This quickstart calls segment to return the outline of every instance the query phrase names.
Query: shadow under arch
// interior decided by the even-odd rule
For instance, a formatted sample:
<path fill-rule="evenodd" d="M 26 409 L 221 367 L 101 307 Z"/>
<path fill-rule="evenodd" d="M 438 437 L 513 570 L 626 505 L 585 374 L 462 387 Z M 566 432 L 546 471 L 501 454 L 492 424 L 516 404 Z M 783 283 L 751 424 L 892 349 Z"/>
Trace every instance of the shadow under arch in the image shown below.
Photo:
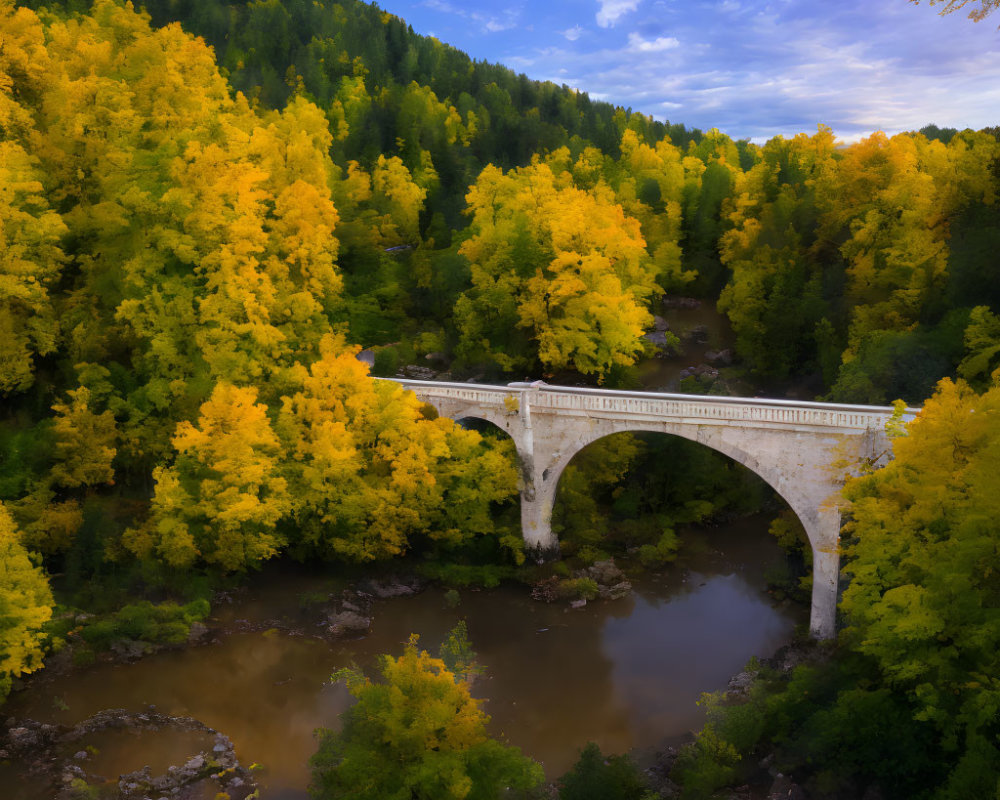
<path fill-rule="evenodd" d="M 791 511 L 784 499 L 755 471 L 718 450 L 692 439 L 659 430 L 633 430 L 598 435 L 571 456 L 560 459 L 546 477 L 554 483 L 552 528 L 562 555 L 572 554 L 575 546 L 590 547 L 609 553 L 607 547 L 622 553 L 622 545 L 652 544 L 645 539 L 674 526 L 700 522 L 705 517 L 736 509 L 746 513 L 757 513 L 776 500 L 782 511 Z M 574 503 L 579 503 L 590 512 L 574 520 Z M 564 478 L 572 466 L 575 480 L 569 487 Z M 590 516 L 595 514 L 605 518 L 602 524 Z M 634 437 L 633 442 L 617 437 Z"/>
<path fill-rule="evenodd" d="M 760 477 L 786 502 L 805 530 L 813 558 L 813 583 L 810 622 L 811 634 L 818 639 L 834 637 L 839 574 L 839 543 L 840 513 L 836 501 L 836 479 L 815 465 L 817 458 L 813 444 L 791 439 L 757 438 L 745 429 L 674 423 L 649 423 L 639 420 L 595 421 L 576 426 L 571 435 L 560 434 L 548 442 L 548 457 L 538 464 L 533 502 L 522 502 L 522 525 L 528 535 L 543 543 L 547 532 L 547 547 L 554 549 L 558 546 L 551 534 L 551 518 L 558 481 L 575 454 L 588 445 L 614 433 L 627 432 L 665 433 L 704 445 L 741 464 Z"/>
<path fill-rule="evenodd" d="M 696 427 L 666 432 L 660 426 L 629 424 L 615 431 L 596 431 L 577 440 L 576 447 L 561 454 L 544 469 L 543 478 L 546 484 L 551 485 L 553 500 L 560 479 L 565 469 L 577 455 L 590 445 L 619 433 L 638 433 L 657 434 L 677 437 L 703 446 L 726 457 L 747 469 L 765 482 L 783 500 L 802 523 L 815 554 L 818 545 L 812 532 L 816 529 L 817 517 L 814 501 L 804 492 L 797 490 L 794 484 L 782 470 L 762 462 L 753 454 L 732 442 L 709 442 L 698 436 Z"/>
<path fill-rule="evenodd" d="M 698 444 L 724 456 L 747 469 L 771 487 L 799 519 L 806 531 L 811 548 L 817 548 L 809 528 L 815 529 L 816 515 L 812 501 L 806 493 L 797 490 L 786 474 L 772 466 L 761 462 L 757 457 L 741 447 L 730 442 L 707 442 L 698 436 L 695 429 L 684 429 L 666 432 L 660 427 L 638 423 L 610 432 L 596 432 L 577 441 L 578 448 L 562 454 L 545 468 L 543 477 L 546 483 L 552 485 L 553 498 L 563 473 L 572 460 L 587 447 L 609 437 L 621 433 L 653 433 L 668 436 L 673 436 Z"/>

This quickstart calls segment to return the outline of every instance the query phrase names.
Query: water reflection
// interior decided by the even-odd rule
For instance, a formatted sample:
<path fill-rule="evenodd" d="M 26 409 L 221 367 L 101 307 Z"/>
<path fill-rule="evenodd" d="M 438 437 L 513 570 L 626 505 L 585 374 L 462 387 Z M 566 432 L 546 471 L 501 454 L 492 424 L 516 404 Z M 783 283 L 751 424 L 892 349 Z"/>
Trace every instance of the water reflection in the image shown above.
<path fill-rule="evenodd" d="M 543 763 L 551 778 L 567 770 L 586 741 L 595 741 L 608 753 L 656 743 L 699 726 L 702 712 L 695 704 L 702 692 L 721 688 L 752 654 L 767 655 L 788 639 L 804 612 L 772 607 L 763 591 L 763 573 L 782 556 L 766 534 L 766 519 L 685 537 L 682 560 L 663 574 L 637 583 L 635 595 L 617 602 L 593 603 L 579 610 L 531 601 L 523 587 L 506 587 L 491 591 L 463 591 L 458 608 L 449 608 L 440 590 L 377 604 L 372 632 L 363 639 L 332 643 L 314 637 L 278 632 L 232 634 L 217 644 L 161 654 L 130 665 L 100 665 L 77 675 L 36 681 L 30 693 L 12 698 L 4 714 L 72 724 L 103 708 L 124 707 L 133 711 L 153 703 L 162 713 L 190 715 L 229 735 L 243 764 L 265 764 L 262 798 L 306 798 L 307 760 L 316 747 L 312 732 L 319 726 L 338 728 L 338 717 L 351 701 L 344 687 L 327 683 L 330 673 L 353 662 L 373 671 L 378 653 L 399 653 L 411 632 L 421 633 L 421 644 L 433 652 L 459 619 L 467 620 L 470 638 L 488 672 L 474 687 L 492 717 L 492 730 Z M 225 618 L 301 618 L 298 597 L 328 585 L 328 581 L 275 579 L 263 587 L 268 600 L 252 599 L 224 613 Z M 117 770 L 135 769 L 134 753 Z"/>

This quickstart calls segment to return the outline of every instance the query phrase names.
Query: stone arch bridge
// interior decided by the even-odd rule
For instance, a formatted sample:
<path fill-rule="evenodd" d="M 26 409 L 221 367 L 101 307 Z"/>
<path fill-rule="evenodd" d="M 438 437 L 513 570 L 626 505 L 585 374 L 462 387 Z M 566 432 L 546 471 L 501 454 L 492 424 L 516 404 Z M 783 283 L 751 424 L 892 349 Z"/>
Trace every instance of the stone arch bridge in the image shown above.
<path fill-rule="evenodd" d="M 814 573 L 810 628 L 816 638 L 830 638 L 834 635 L 839 569 L 840 512 L 837 498 L 845 477 L 865 466 L 880 466 L 891 456 L 891 443 L 884 430 L 893 408 L 779 400 L 618 391 L 548 385 L 540 381 L 502 386 L 398 379 L 399 383 L 441 414 L 456 420 L 472 418 L 489 421 L 510 435 L 517 449 L 521 471 L 521 511 L 523 532 L 527 545 L 551 551 L 559 547 L 550 524 L 559 476 L 575 454 L 589 444 L 612 433 L 648 431 L 675 435 L 704 444 L 746 466 L 772 486 L 801 520 L 812 548 Z M 904 419 L 912 419 L 917 409 L 907 409 Z"/>

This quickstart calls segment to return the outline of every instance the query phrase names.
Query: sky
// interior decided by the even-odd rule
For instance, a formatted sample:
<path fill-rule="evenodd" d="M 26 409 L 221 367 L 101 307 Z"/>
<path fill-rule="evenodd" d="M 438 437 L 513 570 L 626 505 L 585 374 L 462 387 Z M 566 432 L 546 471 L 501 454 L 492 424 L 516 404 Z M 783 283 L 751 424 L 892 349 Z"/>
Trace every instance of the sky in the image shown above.
<path fill-rule="evenodd" d="M 431 35 L 468 53 L 474 59 L 498 62 L 538 80 L 549 80 L 587 92 L 590 96 L 693 128 L 718 128 L 732 136 L 761 142 L 772 136 L 815 132 L 817 124 L 829 125 L 844 142 L 852 142 L 879 129 L 891 134 L 936 123 L 939 127 L 978 128 L 1000 124 L 1000 10 L 977 24 L 962 11 L 940 17 L 937 7 L 900 0 L 604 0 L 377 0 L 378 5 L 406 20 L 417 33 Z"/>

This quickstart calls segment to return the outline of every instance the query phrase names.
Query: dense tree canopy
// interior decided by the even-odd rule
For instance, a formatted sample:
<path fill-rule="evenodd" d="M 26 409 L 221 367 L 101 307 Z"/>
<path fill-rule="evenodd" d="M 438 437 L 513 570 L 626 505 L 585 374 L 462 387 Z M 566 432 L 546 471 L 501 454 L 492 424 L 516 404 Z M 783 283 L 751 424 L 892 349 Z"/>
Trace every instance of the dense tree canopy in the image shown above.
<path fill-rule="evenodd" d="M 664 123 L 466 56 L 374 6 L 350 0 L 146 0 L 146 12 L 120 1 L 0 2 L 0 573 L 0 695 L 15 676 L 39 667 L 52 600 L 45 568 L 71 587 L 167 589 L 257 567 L 276 556 L 366 563 L 417 551 L 427 563 L 485 553 L 509 567 L 525 559 L 511 506 L 519 481 L 512 444 L 442 420 L 394 383 L 372 381 L 357 351 L 372 347 L 378 374 L 445 360 L 456 379 L 540 377 L 557 372 L 576 382 L 627 383 L 653 346 L 645 340 L 665 293 L 693 293 L 726 313 L 736 337 L 732 375 L 750 392 L 811 394 L 848 402 L 921 402 L 939 387 L 887 469 L 852 483 L 842 660 L 797 671 L 777 694 L 761 693 L 738 724 L 712 726 L 697 746 L 732 770 L 737 747 L 768 735 L 783 762 L 812 775 L 817 786 L 950 798 L 991 796 L 997 771 L 996 404 L 1000 343 L 998 130 L 926 129 L 842 145 L 827 128 L 758 145 Z M 359 797 L 406 796 L 417 785 L 436 797 L 494 797 L 502 786 L 537 782 L 537 768 L 484 734 L 484 717 L 464 686 L 414 644 L 384 665 L 385 684 L 354 683 L 358 704 L 342 735 L 326 735 L 317 764 L 317 790 Z M 732 469 L 642 437 L 600 444 L 564 472 L 555 521 L 569 554 L 587 562 L 619 547 L 650 567 L 674 557 L 674 525 L 740 507 Z M 399 770 L 369 770 L 392 747 Z M 605 773 L 591 751 L 580 774 Z"/>
<path fill-rule="evenodd" d="M 995 386 L 979 396 L 964 384 L 944 380 L 905 436 L 895 441 L 895 460 L 874 474 L 854 481 L 845 492 L 851 503 L 846 573 L 852 577 L 841 604 L 848 620 L 844 636 L 854 649 L 875 659 L 887 686 L 907 697 L 916 720 L 933 724 L 956 764 L 943 797 L 993 796 L 1000 759 L 997 739 L 1000 710 L 1000 663 L 1000 579 L 998 575 L 998 494 L 996 465 L 1000 456 L 1000 388 Z"/>

